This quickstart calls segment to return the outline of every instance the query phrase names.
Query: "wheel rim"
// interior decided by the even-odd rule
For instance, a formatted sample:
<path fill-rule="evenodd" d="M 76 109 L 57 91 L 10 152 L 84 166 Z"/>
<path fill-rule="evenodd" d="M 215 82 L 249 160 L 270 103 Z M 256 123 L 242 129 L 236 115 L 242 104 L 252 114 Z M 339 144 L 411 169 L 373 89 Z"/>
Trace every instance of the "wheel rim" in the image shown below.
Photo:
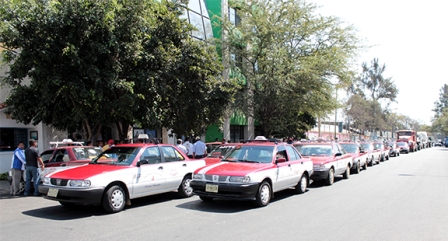
<path fill-rule="evenodd" d="M 191 179 L 186 179 L 184 183 L 183 187 L 185 194 L 190 195 L 191 195 L 193 191 L 190 185 Z"/>
<path fill-rule="evenodd" d="M 263 185 L 260 191 L 260 198 L 262 203 L 264 204 L 268 203 L 270 196 L 270 191 L 268 186 L 267 185 Z"/>
<path fill-rule="evenodd" d="M 330 169 L 329 176 L 329 182 L 331 185 L 334 181 L 334 173 L 333 169 Z"/>
<path fill-rule="evenodd" d="M 349 177 L 350 175 L 350 168 L 351 167 L 347 166 L 346 171 L 346 176 Z"/>
<path fill-rule="evenodd" d="M 114 190 L 114 191 L 111 196 L 111 204 L 116 210 L 116 208 L 120 208 L 123 205 L 124 201 L 124 195 L 122 191 L 120 190 Z"/>
<path fill-rule="evenodd" d="M 301 183 L 300 187 L 302 192 L 305 192 L 307 187 L 307 179 L 306 177 L 302 177 L 301 182 Z"/>
<path fill-rule="evenodd" d="M 360 163 L 358 163 L 357 166 L 357 172 L 359 173 L 361 168 L 360 165 Z"/>

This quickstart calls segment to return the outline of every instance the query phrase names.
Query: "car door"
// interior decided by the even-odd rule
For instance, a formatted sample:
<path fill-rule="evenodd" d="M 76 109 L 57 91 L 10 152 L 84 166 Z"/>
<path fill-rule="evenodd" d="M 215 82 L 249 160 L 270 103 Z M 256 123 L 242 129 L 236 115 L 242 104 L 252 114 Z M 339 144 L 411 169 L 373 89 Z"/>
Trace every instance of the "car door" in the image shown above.
<path fill-rule="evenodd" d="M 288 159 L 292 168 L 290 175 L 291 175 L 289 185 L 296 185 L 299 181 L 301 177 L 305 170 L 305 168 L 300 156 L 296 149 L 291 146 L 285 146 L 288 157 Z"/>
<path fill-rule="evenodd" d="M 171 146 L 161 146 L 162 153 L 163 159 L 162 158 L 163 164 L 163 171 L 166 178 L 165 189 L 172 190 L 177 189 L 181 183 L 186 173 L 187 168 L 187 164 L 184 157 L 178 150 Z"/>
<path fill-rule="evenodd" d="M 274 184 L 273 185 L 273 190 L 275 191 L 279 190 L 284 189 L 290 186 L 292 172 L 293 172 L 291 164 L 288 160 L 287 152 L 286 151 L 285 146 L 278 146 L 275 155 L 275 160 L 279 159 L 280 158 L 285 158 L 286 162 L 277 163 L 277 179 L 276 179 Z"/>
<path fill-rule="evenodd" d="M 145 148 L 139 158 L 140 163 L 145 163 L 135 168 L 133 187 L 133 196 L 136 197 L 141 196 L 145 196 L 151 194 L 160 192 L 160 190 L 164 188 L 166 178 L 164 174 L 163 165 L 160 151 L 158 146 L 153 146 Z"/>

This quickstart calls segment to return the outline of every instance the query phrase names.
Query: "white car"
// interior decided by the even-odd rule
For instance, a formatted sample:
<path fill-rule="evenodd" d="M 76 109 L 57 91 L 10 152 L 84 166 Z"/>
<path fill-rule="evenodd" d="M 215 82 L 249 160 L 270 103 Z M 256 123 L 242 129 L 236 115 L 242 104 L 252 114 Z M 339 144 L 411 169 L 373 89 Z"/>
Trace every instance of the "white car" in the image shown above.
<path fill-rule="evenodd" d="M 193 171 L 206 165 L 204 160 L 189 160 L 176 146 L 165 144 L 125 144 L 115 146 L 102 153 L 89 164 L 84 165 L 69 169 L 54 172 L 45 176 L 42 184 L 39 188 L 39 192 L 47 199 L 58 201 L 65 206 L 73 206 L 77 204 L 101 204 L 107 212 L 120 212 L 126 204 L 130 205 L 131 199 L 177 190 L 182 197 L 189 197 L 193 195 L 190 185 Z"/>

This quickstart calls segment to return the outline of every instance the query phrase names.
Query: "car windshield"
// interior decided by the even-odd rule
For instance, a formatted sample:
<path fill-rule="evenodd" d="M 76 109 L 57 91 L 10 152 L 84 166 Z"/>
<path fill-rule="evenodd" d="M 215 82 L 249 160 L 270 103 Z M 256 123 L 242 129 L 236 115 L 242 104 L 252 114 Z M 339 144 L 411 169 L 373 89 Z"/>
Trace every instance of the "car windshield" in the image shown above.
<path fill-rule="evenodd" d="M 209 157 L 219 158 L 224 156 L 236 147 L 234 146 L 220 146 L 216 148 L 209 154 Z"/>
<path fill-rule="evenodd" d="M 92 161 L 93 164 L 102 164 L 121 165 L 128 166 L 132 164 L 140 149 L 139 147 L 123 147 L 115 146 L 105 151 L 95 158 Z"/>
<path fill-rule="evenodd" d="M 300 153 L 304 156 L 326 156 L 328 157 L 333 156 L 331 146 L 321 145 L 306 145 L 301 147 Z"/>
<path fill-rule="evenodd" d="M 357 153 L 358 149 L 358 146 L 355 144 L 341 144 L 341 146 L 347 151 L 345 152 L 352 153 Z"/>
<path fill-rule="evenodd" d="M 300 152 L 301 148 L 305 145 L 302 143 L 298 143 L 300 144 L 293 144 L 296 149 Z"/>
<path fill-rule="evenodd" d="M 374 146 L 375 149 L 382 149 L 383 148 L 382 144 L 378 143 L 375 143 Z"/>
<path fill-rule="evenodd" d="M 403 142 L 397 142 L 397 146 L 407 146 L 407 143 Z"/>
<path fill-rule="evenodd" d="M 272 161 L 272 154 L 274 150 L 274 146 L 237 146 L 230 152 L 228 154 L 224 160 L 222 161 L 237 162 L 262 163 L 271 163 Z"/>
<path fill-rule="evenodd" d="M 73 148 L 73 152 L 77 160 L 89 160 L 96 157 L 97 156 L 102 152 L 102 149 L 98 147 L 76 147 L 78 148 Z"/>
<path fill-rule="evenodd" d="M 372 150 L 373 149 L 373 145 L 368 143 L 361 144 L 361 146 L 366 150 Z"/>
<path fill-rule="evenodd" d="M 389 142 L 388 145 L 390 146 L 394 146 L 395 143 L 393 142 Z"/>

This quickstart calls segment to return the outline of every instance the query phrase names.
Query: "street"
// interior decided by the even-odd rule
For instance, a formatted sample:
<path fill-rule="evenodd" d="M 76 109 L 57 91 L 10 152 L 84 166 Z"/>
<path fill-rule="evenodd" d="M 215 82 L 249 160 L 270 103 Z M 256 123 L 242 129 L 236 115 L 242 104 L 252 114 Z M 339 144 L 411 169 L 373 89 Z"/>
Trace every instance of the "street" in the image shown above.
<path fill-rule="evenodd" d="M 305 194 L 297 195 L 292 189 L 277 193 L 270 204 L 263 208 L 256 208 L 252 202 L 216 200 L 206 204 L 196 196 L 186 199 L 179 198 L 176 192 L 132 200 L 132 204 L 118 214 L 107 214 L 99 207 L 90 207 L 78 206 L 73 209 L 64 208 L 57 202 L 46 200 L 41 197 L 11 197 L 7 195 L 0 196 L 0 240 L 196 240 L 382 240 L 448 240 L 448 147 L 435 147 L 414 153 L 404 154 L 372 167 L 345 180 L 338 176 L 333 186 L 326 186 L 322 183 L 313 183 Z"/>

